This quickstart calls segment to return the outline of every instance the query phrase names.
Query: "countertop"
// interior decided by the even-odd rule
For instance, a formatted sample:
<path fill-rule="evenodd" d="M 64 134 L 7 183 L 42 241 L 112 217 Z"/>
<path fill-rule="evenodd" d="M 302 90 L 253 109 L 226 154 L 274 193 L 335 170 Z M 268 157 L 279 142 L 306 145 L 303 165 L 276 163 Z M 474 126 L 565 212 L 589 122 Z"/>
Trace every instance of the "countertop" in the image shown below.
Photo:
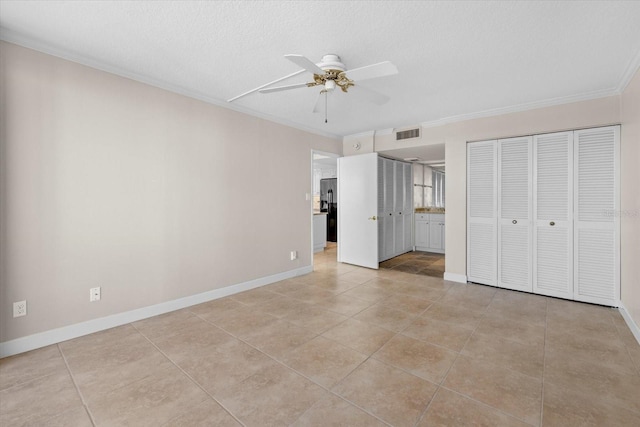
<path fill-rule="evenodd" d="M 443 208 L 415 208 L 415 213 L 439 213 L 443 214 L 445 213 L 445 209 Z"/>

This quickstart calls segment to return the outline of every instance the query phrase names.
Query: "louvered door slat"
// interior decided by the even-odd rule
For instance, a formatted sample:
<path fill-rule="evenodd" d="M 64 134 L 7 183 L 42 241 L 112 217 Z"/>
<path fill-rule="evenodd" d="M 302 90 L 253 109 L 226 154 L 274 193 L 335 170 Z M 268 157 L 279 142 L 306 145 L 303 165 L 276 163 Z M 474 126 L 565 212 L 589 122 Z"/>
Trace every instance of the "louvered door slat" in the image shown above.
<path fill-rule="evenodd" d="M 533 286 L 534 292 L 545 295 L 573 299 L 572 199 L 573 177 L 572 173 L 573 163 L 573 132 L 562 132 L 552 134 L 536 135 L 533 142 L 534 152 L 533 206 L 534 214 L 533 247 Z"/>
<path fill-rule="evenodd" d="M 403 211 L 404 207 L 404 172 L 403 163 L 399 162 L 393 161 L 394 167 L 394 192 L 395 196 L 394 205 L 394 214 L 398 214 L 399 212 Z"/>
<path fill-rule="evenodd" d="M 388 159 L 383 159 L 385 180 L 384 184 L 385 188 L 384 210 L 387 215 L 394 211 L 394 182 L 393 178 L 394 174 L 393 165 L 393 161 Z"/>
<path fill-rule="evenodd" d="M 574 259 L 574 299 L 589 302 L 617 306 L 620 298 L 619 277 L 620 256 L 619 251 L 619 217 L 615 214 L 619 209 L 619 180 L 618 176 L 619 158 L 619 125 L 601 128 L 575 131 L 574 138 L 575 184 L 574 201 L 576 209 L 574 225 L 574 248 L 576 252 Z"/>
<path fill-rule="evenodd" d="M 554 229 L 542 226 L 536 231 L 536 243 L 534 256 L 536 260 L 534 278 L 534 292 L 545 295 L 567 298 L 572 298 L 572 291 L 573 287 L 572 278 L 572 261 L 567 243 L 569 240 L 569 229 L 565 228 L 560 228 Z"/>
<path fill-rule="evenodd" d="M 399 255 L 402 251 L 404 239 L 402 211 L 404 207 L 403 167 L 403 164 L 396 161 L 392 161 L 393 165 L 394 198 L 393 219 L 394 236 L 393 243 L 393 256 Z"/>
<path fill-rule="evenodd" d="M 531 198 L 531 136 L 498 140 L 498 163 L 499 167 L 498 178 L 498 215 L 499 219 L 498 240 L 498 287 L 532 292 L 531 274 L 531 232 L 530 220 Z"/>
<path fill-rule="evenodd" d="M 497 267 L 497 175 L 497 140 L 471 143 L 467 144 L 467 221 L 468 225 L 467 236 L 467 275 L 469 281 L 490 285 L 496 285 Z"/>

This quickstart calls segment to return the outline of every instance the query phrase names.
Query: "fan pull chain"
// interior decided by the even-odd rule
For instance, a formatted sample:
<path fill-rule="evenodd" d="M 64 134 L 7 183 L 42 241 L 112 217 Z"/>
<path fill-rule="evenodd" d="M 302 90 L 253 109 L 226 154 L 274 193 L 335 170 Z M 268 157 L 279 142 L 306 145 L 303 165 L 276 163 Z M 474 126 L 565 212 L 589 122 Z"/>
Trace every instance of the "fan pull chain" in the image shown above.
<path fill-rule="evenodd" d="M 325 123 L 328 123 L 327 117 L 328 105 L 327 107 L 328 101 L 328 93 L 325 89 L 324 93 L 325 95 Z"/>

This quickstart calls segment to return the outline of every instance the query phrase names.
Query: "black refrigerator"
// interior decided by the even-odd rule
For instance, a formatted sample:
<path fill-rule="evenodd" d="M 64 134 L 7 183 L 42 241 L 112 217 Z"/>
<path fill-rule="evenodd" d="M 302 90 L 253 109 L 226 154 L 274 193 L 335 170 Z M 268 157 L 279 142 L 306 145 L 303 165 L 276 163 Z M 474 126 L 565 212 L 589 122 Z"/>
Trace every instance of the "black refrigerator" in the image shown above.
<path fill-rule="evenodd" d="M 337 178 L 320 179 L 320 208 L 321 212 L 327 212 L 327 241 L 332 242 L 337 242 Z"/>

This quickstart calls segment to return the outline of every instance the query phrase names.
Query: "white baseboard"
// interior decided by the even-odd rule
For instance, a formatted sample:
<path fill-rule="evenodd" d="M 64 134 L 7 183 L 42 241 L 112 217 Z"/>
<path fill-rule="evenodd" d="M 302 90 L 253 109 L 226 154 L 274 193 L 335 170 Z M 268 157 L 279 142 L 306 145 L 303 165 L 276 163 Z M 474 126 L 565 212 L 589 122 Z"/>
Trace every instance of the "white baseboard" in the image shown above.
<path fill-rule="evenodd" d="M 467 283 L 467 277 L 468 276 L 455 273 L 444 272 L 444 280 L 456 282 L 461 283 Z"/>
<path fill-rule="evenodd" d="M 620 302 L 618 309 L 631 331 L 634 336 L 640 345 L 640 328 L 635 322 L 622 303 Z"/>
<path fill-rule="evenodd" d="M 43 347 L 104 330 L 195 305 L 266 285 L 297 276 L 313 272 L 313 267 L 309 265 L 304 267 L 272 275 L 182 298 L 146 307 L 83 322 L 23 337 L 0 343 L 0 358 L 6 357 Z"/>

